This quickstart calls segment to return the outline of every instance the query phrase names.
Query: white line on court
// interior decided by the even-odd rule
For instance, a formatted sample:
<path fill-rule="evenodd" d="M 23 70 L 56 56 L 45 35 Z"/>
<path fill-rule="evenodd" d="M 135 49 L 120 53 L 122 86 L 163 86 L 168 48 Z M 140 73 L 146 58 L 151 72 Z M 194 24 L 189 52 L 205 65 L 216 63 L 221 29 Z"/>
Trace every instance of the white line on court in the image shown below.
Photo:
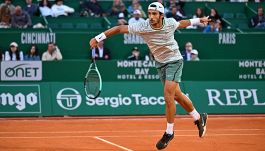
<path fill-rule="evenodd" d="M 126 130 L 122 131 L 110 130 L 105 130 L 99 131 L 94 130 L 90 131 L 52 131 L 46 131 L 48 132 L 42 131 L 22 131 L 14 132 L 16 131 L 8 132 L 0 132 L 0 134 L 14 134 L 12 133 L 18 134 L 16 133 L 25 134 L 64 134 L 81 133 L 98 133 L 111 132 L 120 133 L 124 133 L 147 132 L 162 132 L 165 130 Z M 265 129 L 210 129 L 210 131 L 265 131 Z M 195 130 L 173 130 L 176 132 L 184 132 L 188 131 L 192 132 L 195 131 L 199 131 L 194 129 Z"/>
<path fill-rule="evenodd" d="M 95 136 L 87 135 L 89 136 L 84 135 L 84 136 L 77 135 L 75 136 L 31 136 L 0 136 L 0 139 L 22 139 L 20 138 L 27 139 L 46 139 L 61 138 L 59 139 L 68 138 L 91 138 L 95 137 Z M 265 136 L 265 134 L 206 134 L 206 136 L 210 137 L 219 136 Z M 129 138 L 150 137 L 159 137 L 162 135 L 150 135 L 146 136 L 97 136 L 98 137 L 115 138 Z M 199 135 L 176 135 L 176 134 L 173 136 L 180 137 L 196 137 Z"/>
<path fill-rule="evenodd" d="M 0 118 L 0 122 L 5 122 L 10 121 L 15 122 L 19 122 L 23 121 L 27 122 L 28 121 L 32 122 L 34 121 L 39 122 L 39 121 L 43 122 L 60 121 L 66 121 L 70 120 L 79 121 L 94 121 L 92 120 L 99 121 L 104 121 L 115 120 L 120 121 L 118 120 L 126 121 L 137 120 L 135 121 L 150 120 L 160 120 L 165 118 L 163 117 L 134 117 L 136 118 L 131 117 L 125 118 L 126 117 L 116 118 L 109 117 L 107 118 L 73 118 L 75 117 L 70 118 L 66 117 L 67 118 L 61 117 L 60 119 L 58 118 L 54 119 L 50 118 L 39 118 L 41 119 L 33 118 L 26 119 L 24 118 L 14 118 L 16 119 L 8 118 Z M 223 120 L 223 119 L 228 120 L 232 120 L 251 119 L 265 119 L 265 117 L 264 115 L 260 116 L 235 116 L 231 116 L 227 115 L 221 116 L 209 115 L 209 120 Z M 177 120 L 191 120 L 191 118 L 186 116 L 182 116 L 184 117 L 176 117 Z"/>
<path fill-rule="evenodd" d="M 127 148 L 119 145 L 106 140 L 97 136 L 94 137 L 94 138 L 101 141 L 106 143 L 117 147 L 127 151 L 134 151 L 132 150 Z"/>

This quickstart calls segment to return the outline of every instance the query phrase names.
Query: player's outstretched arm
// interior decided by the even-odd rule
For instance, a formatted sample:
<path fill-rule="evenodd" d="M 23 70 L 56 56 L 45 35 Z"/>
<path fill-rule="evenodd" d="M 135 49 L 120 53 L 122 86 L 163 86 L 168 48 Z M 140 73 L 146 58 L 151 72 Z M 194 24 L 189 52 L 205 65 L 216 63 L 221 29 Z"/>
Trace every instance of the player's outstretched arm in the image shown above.
<path fill-rule="evenodd" d="M 212 21 L 208 18 L 210 17 L 201 17 L 203 18 L 198 18 L 186 20 L 183 20 L 179 21 L 180 25 L 179 25 L 178 29 L 185 28 L 191 25 L 197 25 L 201 23 L 205 25 L 207 25 L 209 21 Z"/>
<path fill-rule="evenodd" d="M 110 37 L 116 34 L 124 33 L 128 33 L 129 32 L 128 29 L 128 25 L 119 25 L 121 26 L 116 26 L 109 29 L 104 32 L 103 32 L 90 40 L 90 46 L 91 48 L 95 48 L 97 45 L 97 43 L 107 38 L 108 37 Z"/>

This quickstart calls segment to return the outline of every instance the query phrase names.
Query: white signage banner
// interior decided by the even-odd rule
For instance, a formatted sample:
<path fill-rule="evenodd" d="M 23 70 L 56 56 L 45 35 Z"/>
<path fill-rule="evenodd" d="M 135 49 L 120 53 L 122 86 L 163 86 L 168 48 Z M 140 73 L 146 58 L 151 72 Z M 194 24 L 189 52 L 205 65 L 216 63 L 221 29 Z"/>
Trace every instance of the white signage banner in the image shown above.
<path fill-rule="evenodd" d="M 1 62 L 1 80 L 4 81 L 38 81 L 42 80 L 42 62 L 40 61 L 5 61 Z"/>

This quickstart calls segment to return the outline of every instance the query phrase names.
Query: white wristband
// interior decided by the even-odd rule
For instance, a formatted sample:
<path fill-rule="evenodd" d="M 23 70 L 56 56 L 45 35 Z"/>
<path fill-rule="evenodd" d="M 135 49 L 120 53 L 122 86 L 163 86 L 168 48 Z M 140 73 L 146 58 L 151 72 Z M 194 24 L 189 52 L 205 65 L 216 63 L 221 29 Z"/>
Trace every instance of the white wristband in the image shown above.
<path fill-rule="evenodd" d="M 195 18 L 193 19 L 189 19 L 191 24 L 191 26 L 197 25 L 200 24 L 200 18 Z"/>
<path fill-rule="evenodd" d="M 98 42 L 102 41 L 107 38 L 105 34 L 102 32 L 102 33 L 96 36 L 95 37 L 96 41 Z"/>

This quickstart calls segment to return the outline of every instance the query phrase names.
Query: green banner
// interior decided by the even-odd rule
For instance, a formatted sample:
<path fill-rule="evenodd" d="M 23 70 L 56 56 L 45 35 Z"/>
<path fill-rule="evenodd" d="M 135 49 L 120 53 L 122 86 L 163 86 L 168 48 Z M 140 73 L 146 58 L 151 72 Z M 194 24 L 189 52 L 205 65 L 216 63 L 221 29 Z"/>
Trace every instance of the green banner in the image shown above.
<path fill-rule="evenodd" d="M 265 59 L 261 60 L 250 60 L 228 61 L 210 61 L 188 62 L 184 62 L 184 66 L 182 78 L 183 81 L 265 81 Z M 112 82 L 116 81 L 120 82 L 122 81 L 126 82 L 131 81 L 160 81 L 156 70 L 154 61 L 140 61 L 114 60 L 112 61 L 97 61 L 97 65 L 102 76 L 103 82 Z M 70 61 L 46 62 L 42 62 L 42 82 L 79 82 L 83 81 L 84 76 L 88 69 L 90 61 L 81 61 L 74 60 Z M 4 77 L 5 71 L 1 72 L 2 77 Z M 19 69 L 18 73 L 22 74 Z M 55 69 L 61 69 L 59 70 L 53 70 Z M 1 79 L 2 81 L 5 79 Z"/>
<path fill-rule="evenodd" d="M 265 81 L 265 59 L 261 60 L 257 60 L 221 61 L 212 61 L 184 62 L 184 66 L 182 78 L 183 81 Z M 111 61 L 97 61 L 97 65 L 102 76 L 103 81 L 113 82 L 114 81 L 159 81 L 154 61 L 140 61 L 115 60 Z M 78 61 L 74 60 L 74 61 L 47 62 L 43 62 L 43 70 L 46 72 L 43 72 L 43 81 L 48 82 L 54 81 L 59 82 L 67 81 L 80 82 L 83 80 L 84 76 L 88 69 L 90 62 L 88 61 Z M 59 70 L 53 70 L 55 69 L 61 69 Z"/>
<path fill-rule="evenodd" d="M 41 108 L 40 85 L 27 85 L 20 84 L 16 85 L 0 85 L 0 94 L 1 102 L 0 109 L 0 113 L 5 113 L 9 114 L 18 113 L 30 113 L 28 114 L 35 113 L 41 113 Z"/>
<path fill-rule="evenodd" d="M 48 96 L 50 91 L 49 89 L 49 85 L 45 84 L 32 84 L 19 83 L 15 84 L 0 84 L 0 116 L 42 116 L 51 115 L 51 104 L 50 97 L 46 97 Z"/>
<path fill-rule="evenodd" d="M 52 91 L 52 103 L 53 107 L 54 115 L 135 115 L 158 114 L 162 114 L 164 111 L 164 104 L 165 104 L 162 92 L 162 86 L 160 82 L 143 82 L 145 83 L 137 82 L 104 82 L 103 85 L 103 89 L 101 95 L 97 98 L 95 100 L 87 98 L 84 93 L 84 89 L 82 83 L 59 83 L 55 84 L 51 87 Z"/>
<path fill-rule="evenodd" d="M 228 113 L 226 114 L 235 113 L 265 113 L 265 82 L 185 82 L 185 91 L 193 101 L 198 109 L 209 113 L 220 114 Z"/>
<path fill-rule="evenodd" d="M 165 108 L 165 104 L 163 94 L 163 89 L 162 85 L 159 81 L 149 82 L 130 82 L 103 82 L 103 90 L 100 96 L 96 100 L 89 99 L 85 96 L 82 82 L 53 82 L 30 84 L 12 84 L 0 85 L 0 116 L 62 116 L 66 115 L 71 116 L 111 115 L 160 115 L 164 114 Z M 186 81 L 180 84 L 183 91 L 192 100 L 194 105 L 198 111 L 213 114 L 233 114 L 256 113 L 265 113 L 265 82 L 230 82 L 226 81 L 218 82 L 200 82 Z M 177 114 L 186 114 L 186 111 L 177 103 Z"/>
<path fill-rule="evenodd" d="M 70 89 L 67 84 L 61 84 L 54 86 L 52 90 L 54 99 L 56 95 L 57 102 L 53 102 L 54 106 L 53 111 L 57 112 L 53 114 L 78 115 L 141 115 L 160 114 L 164 114 L 164 104 L 163 91 L 160 82 L 126 82 L 118 83 L 106 82 L 103 87 L 104 89 L 102 95 L 95 100 L 89 100 L 83 95 L 83 88 L 77 83 L 72 83 Z M 202 112 L 206 112 L 214 114 L 248 113 L 265 113 L 265 82 L 258 83 L 256 82 L 182 82 L 182 89 L 185 94 L 190 97 L 197 109 Z M 178 105 L 177 106 L 177 114 L 186 114 L 185 110 Z M 77 103 L 78 97 L 63 98 L 66 96 L 76 95 L 79 91 L 81 103 Z M 72 103 L 68 102 L 69 108 L 66 102 L 70 100 L 74 101 Z M 58 100 L 64 102 L 59 104 Z M 75 109 L 71 110 L 72 107 L 76 107 Z M 57 99 L 61 98 L 65 99 Z"/>

